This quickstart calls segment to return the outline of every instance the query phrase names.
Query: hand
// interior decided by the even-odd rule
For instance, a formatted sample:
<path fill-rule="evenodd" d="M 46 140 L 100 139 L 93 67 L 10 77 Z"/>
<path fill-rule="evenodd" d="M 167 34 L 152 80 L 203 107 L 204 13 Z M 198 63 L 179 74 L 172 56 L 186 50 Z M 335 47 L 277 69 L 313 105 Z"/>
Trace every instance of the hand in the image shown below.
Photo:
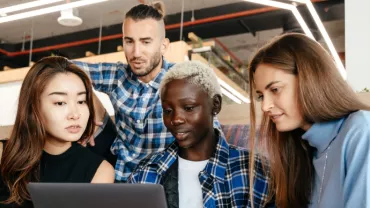
<path fill-rule="evenodd" d="M 90 137 L 79 142 L 82 146 L 86 147 L 89 142 L 90 146 L 95 146 L 94 134 L 92 135 Z M 103 125 L 103 122 L 99 121 L 95 121 L 94 124 L 95 122 L 95 128 L 94 133 L 98 130 L 99 127 Z"/>

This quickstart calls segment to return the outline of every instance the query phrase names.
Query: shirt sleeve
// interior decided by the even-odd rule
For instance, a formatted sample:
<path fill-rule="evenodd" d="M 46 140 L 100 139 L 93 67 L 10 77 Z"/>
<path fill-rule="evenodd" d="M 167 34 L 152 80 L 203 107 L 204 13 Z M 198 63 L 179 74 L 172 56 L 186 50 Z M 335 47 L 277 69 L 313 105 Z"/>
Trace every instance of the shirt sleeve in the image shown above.
<path fill-rule="evenodd" d="M 347 136 L 348 142 L 345 143 L 345 166 L 344 168 L 345 172 L 344 185 L 343 189 L 345 208 L 361 207 L 365 207 L 370 208 L 370 166 L 369 162 L 370 154 L 370 125 L 362 123 L 357 126 L 349 131 Z"/>
<path fill-rule="evenodd" d="M 117 77 L 118 67 L 119 63 L 97 63 L 95 64 L 77 61 L 71 61 L 83 70 L 90 78 L 95 89 L 95 90 L 108 94 L 116 87 L 117 83 Z"/>

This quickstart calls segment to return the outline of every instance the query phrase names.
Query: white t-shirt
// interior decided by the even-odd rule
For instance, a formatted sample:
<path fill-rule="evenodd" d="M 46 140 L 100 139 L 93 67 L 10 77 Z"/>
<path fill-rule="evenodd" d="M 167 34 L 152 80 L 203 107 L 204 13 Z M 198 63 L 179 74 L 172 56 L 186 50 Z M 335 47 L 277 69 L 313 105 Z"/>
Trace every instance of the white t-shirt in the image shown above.
<path fill-rule="evenodd" d="M 192 161 L 186 160 L 178 156 L 179 168 L 178 174 L 179 178 L 179 208 L 203 208 L 203 199 L 201 187 L 198 175 L 205 167 L 209 160 L 199 161 Z"/>

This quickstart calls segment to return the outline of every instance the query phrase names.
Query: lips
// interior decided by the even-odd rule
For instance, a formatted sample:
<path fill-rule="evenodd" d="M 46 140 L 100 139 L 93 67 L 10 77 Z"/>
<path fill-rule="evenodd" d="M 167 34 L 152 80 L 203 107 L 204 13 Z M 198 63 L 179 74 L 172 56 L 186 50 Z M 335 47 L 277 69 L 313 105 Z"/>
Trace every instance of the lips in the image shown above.
<path fill-rule="evenodd" d="M 66 128 L 66 130 L 70 133 L 79 133 L 81 129 L 81 126 L 77 125 L 72 125 Z"/>
<path fill-rule="evenodd" d="M 140 65 L 145 63 L 145 61 L 143 60 L 131 60 L 130 62 L 135 65 Z"/>
<path fill-rule="evenodd" d="M 186 139 L 187 135 L 188 137 L 189 132 L 175 132 L 177 133 L 173 133 L 173 134 L 176 139 L 177 140 L 181 140 L 179 141 Z"/>
<path fill-rule="evenodd" d="M 284 114 L 273 114 L 275 115 L 270 115 L 270 117 L 273 121 L 274 122 L 275 122 L 281 118 Z"/>

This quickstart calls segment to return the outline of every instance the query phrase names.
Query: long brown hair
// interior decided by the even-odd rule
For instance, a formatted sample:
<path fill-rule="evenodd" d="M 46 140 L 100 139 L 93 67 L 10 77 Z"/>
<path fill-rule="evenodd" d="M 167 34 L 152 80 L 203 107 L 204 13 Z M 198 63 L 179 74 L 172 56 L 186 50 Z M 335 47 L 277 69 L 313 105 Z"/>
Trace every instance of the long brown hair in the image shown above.
<path fill-rule="evenodd" d="M 78 67 L 63 57 L 54 56 L 44 58 L 33 65 L 27 74 L 24 80 L 20 91 L 18 108 L 15 123 L 10 137 L 5 146 L 1 163 L 1 172 L 5 185 L 9 188 L 10 194 L 9 198 L 3 203 L 7 204 L 14 203 L 21 205 L 26 200 L 30 200 L 30 196 L 26 187 L 29 182 L 35 182 L 39 181 L 39 169 L 40 161 L 47 135 L 41 113 L 40 108 L 40 96 L 47 85 L 53 77 L 60 73 L 72 73 L 80 77 L 86 88 L 86 100 L 90 114 L 86 128 L 81 138 L 86 138 L 93 134 L 94 126 L 94 113 L 92 87 L 89 77 Z"/>
<path fill-rule="evenodd" d="M 304 120 L 309 123 L 323 122 L 341 118 L 355 111 L 362 109 L 369 109 L 369 107 L 360 102 L 356 94 L 341 76 L 332 58 L 322 46 L 315 41 L 302 34 L 291 33 L 277 37 L 260 49 L 251 60 L 249 68 L 251 107 L 250 113 L 251 121 L 251 158 L 250 179 L 253 180 L 254 174 L 254 159 L 253 155 L 258 149 L 257 141 L 262 142 L 267 150 L 268 157 L 270 164 L 270 178 L 269 195 L 270 199 L 274 196 L 277 207 L 305 207 L 310 203 L 314 170 L 312 162 L 312 155 L 313 151 L 309 144 L 300 137 L 304 134 L 304 130 L 298 129 L 288 132 L 279 132 L 276 128 L 275 124 L 270 120 L 266 114 L 263 115 L 258 136 L 256 136 L 256 119 L 254 99 L 255 88 L 254 83 L 254 74 L 257 68 L 261 64 L 267 64 L 276 68 L 295 75 L 298 81 L 297 90 L 297 102 Z"/>

